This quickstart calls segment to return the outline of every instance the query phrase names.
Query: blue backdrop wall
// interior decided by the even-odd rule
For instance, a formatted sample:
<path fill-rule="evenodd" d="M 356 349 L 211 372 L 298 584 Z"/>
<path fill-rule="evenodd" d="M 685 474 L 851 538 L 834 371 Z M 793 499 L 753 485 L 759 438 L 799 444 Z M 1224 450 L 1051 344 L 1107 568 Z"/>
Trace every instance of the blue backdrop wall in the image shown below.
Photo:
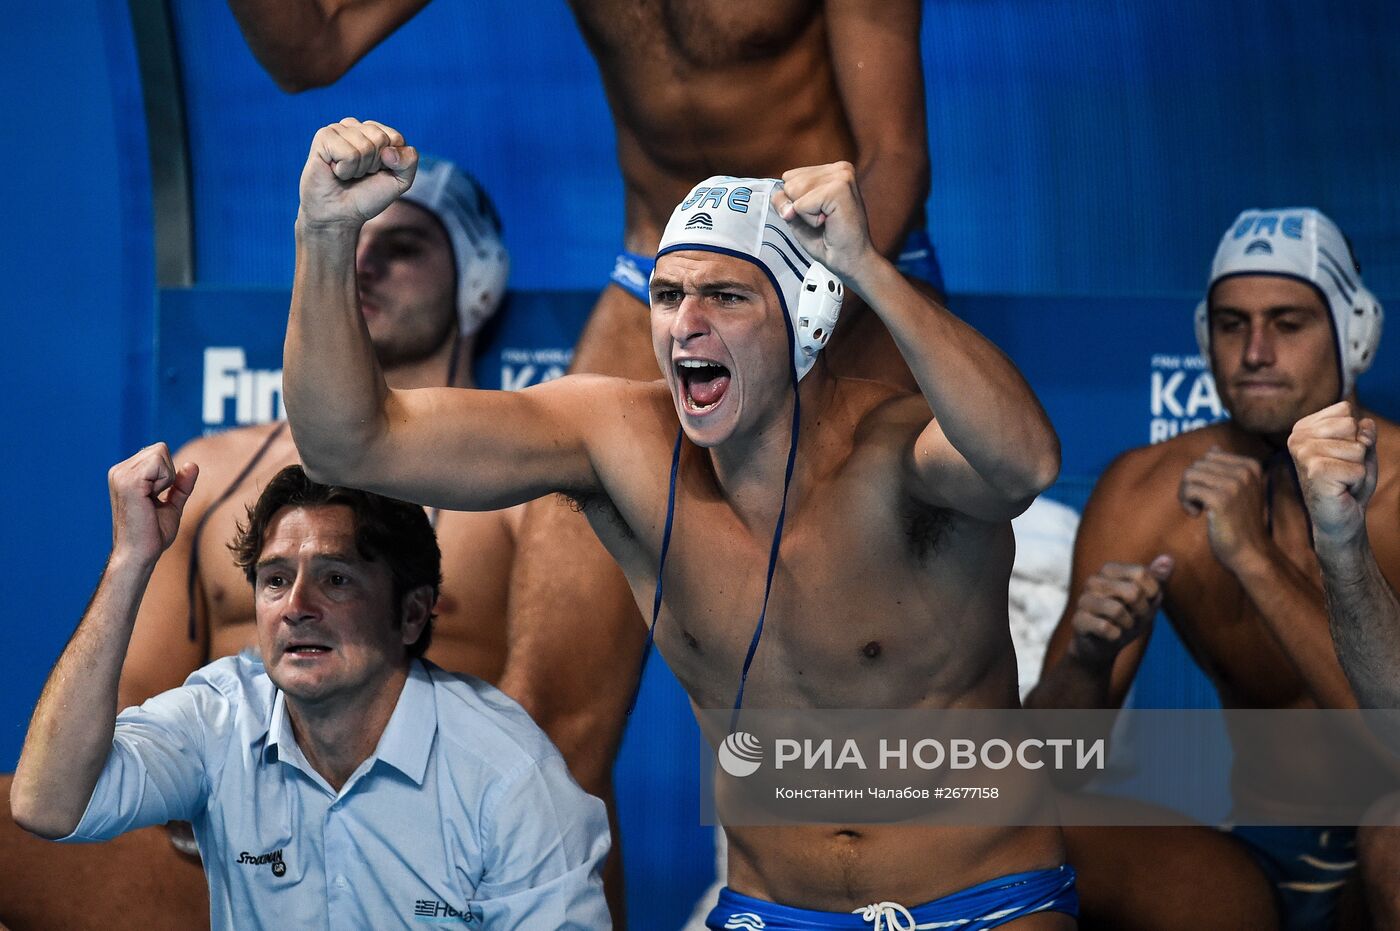
<path fill-rule="evenodd" d="M 173 4 L 190 136 L 196 228 L 197 290 L 162 300 L 153 286 L 149 172 L 134 48 L 124 3 L 59 0 L 13 21 L 0 37 L 9 219 L 4 237 L 4 325 L 18 339 L 0 378 L 5 394 L 4 598 L 12 616 L 0 630 L 0 770 L 13 768 L 29 707 L 90 592 L 108 542 L 104 469 L 154 436 L 156 309 L 257 292 L 274 306 L 290 280 L 296 179 L 313 130 L 346 114 L 384 119 L 480 175 L 505 215 L 516 290 L 558 292 L 579 308 L 601 284 L 621 235 L 620 191 L 609 116 L 594 66 L 563 3 L 439 0 L 330 89 L 284 96 L 252 61 L 224 5 Z M 1005 343 L 1045 396 L 1065 440 L 1066 471 L 1057 495 L 1077 504 L 1113 452 L 1212 411 L 1184 409 L 1201 372 L 1191 369 L 1188 315 L 1218 235 L 1241 207 L 1313 203 L 1331 212 L 1352 235 L 1373 291 L 1400 299 L 1400 128 L 1400 5 L 1374 0 L 1336 5 L 1308 2 L 949 0 L 926 6 L 923 33 L 934 185 L 928 213 L 952 292 L 982 296 L 954 305 Z M 655 662 L 620 771 L 638 927 L 672 925 L 709 865 L 694 798 L 696 755 L 683 700 Z M 1152 703 L 1201 703 L 1209 697 L 1178 648 L 1164 638 L 1145 682 Z M 1361 384 L 1391 414 L 1400 395 L 1384 345 L 1378 370 Z M 280 340 L 275 314 L 263 336 Z"/>

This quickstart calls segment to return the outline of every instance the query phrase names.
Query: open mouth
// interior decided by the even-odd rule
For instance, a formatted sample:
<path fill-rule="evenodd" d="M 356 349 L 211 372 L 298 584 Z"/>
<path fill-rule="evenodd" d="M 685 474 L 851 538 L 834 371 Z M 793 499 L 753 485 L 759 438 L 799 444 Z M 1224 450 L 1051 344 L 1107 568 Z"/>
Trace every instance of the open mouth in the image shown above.
<path fill-rule="evenodd" d="M 322 644 L 310 643 L 292 643 L 287 646 L 284 651 L 288 655 L 299 657 L 307 657 L 329 653 L 331 648 Z"/>
<path fill-rule="evenodd" d="M 689 412 L 697 414 L 707 413 L 718 405 L 726 393 L 731 381 L 730 371 L 724 366 L 707 360 L 693 359 L 676 360 L 675 369 L 680 383 L 683 402 Z"/>

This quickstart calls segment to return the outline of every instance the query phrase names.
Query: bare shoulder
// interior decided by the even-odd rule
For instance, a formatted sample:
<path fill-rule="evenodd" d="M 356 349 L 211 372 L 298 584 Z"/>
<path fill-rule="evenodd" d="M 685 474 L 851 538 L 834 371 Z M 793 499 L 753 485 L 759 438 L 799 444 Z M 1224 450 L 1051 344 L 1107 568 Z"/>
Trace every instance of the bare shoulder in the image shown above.
<path fill-rule="evenodd" d="M 1377 425 L 1377 459 L 1378 473 L 1377 486 L 1368 509 L 1367 525 L 1373 544 L 1379 549 L 1383 546 L 1392 551 L 1391 558 L 1400 564 L 1400 424 L 1367 410 L 1366 415 L 1374 419 Z"/>
<path fill-rule="evenodd" d="M 1173 501 L 1184 470 L 1216 446 L 1228 447 L 1228 435 L 1223 424 L 1215 424 L 1184 433 L 1160 443 L 1130 449 L 1116 457 L 1103 472 L 1095 486 L 1095 496 L 1102 491 L 1133 495 L 1166 492 L 1167 500 Z"/>
<path fill-rule="evenodd" d="M 214 434 L 193 438 L 173 452 L 172 457 L 176 464 L 189 461 L 199 466 L 200 472 L 195 491 L 189 506 L 194 512 L 200 512 L 231 483 L 275 433 L 281 433 L 280 441 L 290 446 L 290 435 L 284 422 L 277 422 L 233 429 Z"/>
<path fill-rule="evenodd" d="M 1400 482 L 1400 424 L 1372 411 L 1366 411 L 1365 416 L 1371 417 L 1377 424 L 1377 449 L 1379 472 L 1379 480 L 1382 485 L 1392 483 Z"/>
<path fill-rule="evenodd" d="M 1076 564 L 1083 562 L 1088 571 L 1096 571 L 1105 560 L 1144 564 L 1158 553 L 1169 550 L 1181 560 L 1188 554 L 1179 535 L 1185 519 L 1177 496 L 1184 471 L 1214 446 L 1228 446 L 1228 435 L 1223 425 L 1210 425 L 1157 444 L 1133 448 L 1119 455 L 1100 475 L 1085 507 L 1076 544 Z"/>
<path fill-rule="evenodd" d="M 286 424 L 281 421 L 236 428 L 190 439 L 176 451 L 175 456 L 193 461 L 204 467 L 206 458 L 211 463 L 237 458 L 241 455 L 251 456 L 272 434 L 286 429 Z"/>
<path fill-rule="evenodd" d="M 665 419 L 674 424 L 676 419 L 669 392 L 663 380 L 635 381 L 612 376 L 592 374 L 571 374 L 524 390 L 523 394 L 545 399 L 552 405 L 581 418 L 580 422 L 596 429 L 643 427 L 658 419 Z"/>
<path fill-rule="evenodd" d="M 655 451 L 662 451 L 669 456 L 679 425 L 669 389 L 663 380 L 639 381 L 595 374 L 577 374 L 566 376 L 529 389 L 524 393 L 539 392 L 540 397 L 549 396 L 558 416 L 568 417 L 580 432 L 594 462 L 624 469 L 628 462 L 635 463 L 638 456 L 650 456 Z"/>
<path fill-rule="evenodd" d="M 670 390 L 664 380 L 643 381 L 608 379 L 611 383 L 604 401 L 610 405 L 608 412 L 614 433 L 611 438 L 637 444 L 640 449 L 656 444 L 669 451 L 679 429 L 679 422 Z"/>
<path fill-rule="evenodd" d="M 912 442 L 935 416 L 922 394 L 882 382 L 850 377 L 837 378 L 834 409 L 852 420 L 855 426 L 854 435 L 858 443 L 863 443 L 900 438 Z"/>

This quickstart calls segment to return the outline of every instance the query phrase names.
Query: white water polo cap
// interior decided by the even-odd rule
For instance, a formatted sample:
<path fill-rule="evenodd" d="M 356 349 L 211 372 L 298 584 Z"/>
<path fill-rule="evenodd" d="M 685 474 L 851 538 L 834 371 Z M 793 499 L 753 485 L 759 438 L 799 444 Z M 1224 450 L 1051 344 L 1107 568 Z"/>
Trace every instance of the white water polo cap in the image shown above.
<path fill-rule="evenodd" d="M 421 158 L 413 184 L 401 198 L 427 210 L 441 222 L 448 236 L 457 272 L 456 301 L 460 332 L 464 337 L 474 334 L 498 309 L 505 293 L 511 260 L 502 239 L 502 225 L 493 204 L 478 182 L 451 162 L 426 156 Z"/>
<path fill-rule="evenodd" d="M 716 176 L 699 183 L 673 212 L 663 234 L 657 258 L 678 251 L 708 251 L 737 257 L 758 264 L 772 283 L 789 328 L 793 350 L 793 364 L 798 380 L 810 371 L 836 325 L 844 295 L 842 282 L 801 247 L 788 225 L 771 203 L 772 192 L 783 184 L 776 179 L 753 179 Z"/>
<path fill-rule="evenodd" d="M 1195 327 L 1202 354 L 1209 360 L 1210 334 L 1208 307 L 1212 289 L 1223 279 L 1243 275 L 1271 273 L 1308 283 L 1321 294 L 1331 313 L 1343 398 L 1353 390 L 1356 377 L 1371 367 L 1381 334 L 1384 310 L 1361 281 L 1360 268 L 1342 231 L 1325 215 L 1313 208 L 1285 208 L 1269 210 L 1244 210 L 1222 238 L 1213 261 L 1206 298 L 1196 308 Z"/>

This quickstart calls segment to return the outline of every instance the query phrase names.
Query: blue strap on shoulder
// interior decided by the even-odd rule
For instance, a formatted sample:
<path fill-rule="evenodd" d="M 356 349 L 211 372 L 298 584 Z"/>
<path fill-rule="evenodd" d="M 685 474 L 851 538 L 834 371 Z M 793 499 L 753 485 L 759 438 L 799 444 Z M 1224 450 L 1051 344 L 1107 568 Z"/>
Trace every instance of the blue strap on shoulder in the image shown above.
<path fill-rule="evenodd" d="M 800 396 L 794 391 L 794 407 L 790 447 L 786 465 L 781 506 L 772 540 L 766 575 L 764 595 L 760 614 L 744 661 L 731 719 L 731 733 L 737 729 L 738 718 L 748 675 L 762 636 L 773 578 L 775 573 L 785 521 L 786 504 L 791 481 L 794 472 L 800 424 Z M 796 379 L 794 369 L 794 388 Z"/>
<path fill-rule="evenodd" d="M 637 704 L 647 661 L 652 651 L 663 594 L 664 572 L 673 527 L 675 507 L 675 498 L 679 463 L 684 429 L 678 429 L 673 451 L 670 471 L 666 514 L 659 560 L 651 621 L 634 691 L 626 713 L 630 716 Z"/>

